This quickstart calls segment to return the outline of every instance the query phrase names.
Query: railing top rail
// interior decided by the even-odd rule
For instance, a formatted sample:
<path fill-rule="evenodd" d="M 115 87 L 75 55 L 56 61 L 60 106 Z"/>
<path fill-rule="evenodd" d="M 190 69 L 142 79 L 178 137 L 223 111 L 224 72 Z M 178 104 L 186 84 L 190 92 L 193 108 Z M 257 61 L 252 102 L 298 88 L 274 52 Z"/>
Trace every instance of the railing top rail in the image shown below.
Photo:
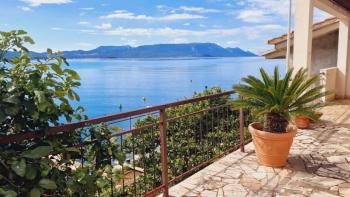
<path fill-rule="evenodd" d="M 198 102 L 210 99 L 217 98 L 234 94 L 235 92 L 232 90 L 216 94 L 210 95 L 178 101 L 164 104 L 135 110 L 130 111 L 117 114 L 109 115 L 91 119 L 69 124 L 61 125 L 56 127 L 52 127 L 44 131 L 33 131 L 5 136 L 0 137 L 0 144 L 6 144 L 16 142 L 20 142 L 22 141 L 44 136 L 53 135 L 70 131 L 76 129 L 91 125 L 108 122 L 131 117 L 139 115 L 153 112 L 158 111 L 164 109 L 172 108 L 187 104 Z"/>

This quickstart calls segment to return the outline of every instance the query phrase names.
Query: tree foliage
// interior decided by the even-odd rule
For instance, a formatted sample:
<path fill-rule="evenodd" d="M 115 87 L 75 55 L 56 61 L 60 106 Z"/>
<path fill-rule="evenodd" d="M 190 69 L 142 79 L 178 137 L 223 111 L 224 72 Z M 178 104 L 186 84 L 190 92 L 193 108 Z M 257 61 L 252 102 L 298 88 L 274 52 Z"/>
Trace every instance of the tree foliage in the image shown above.
<path fill-rule="evenodd" d="M 57 194 L 65 196 L 74 195 L 93 196 L 105 187 L 106 179 L 110 180 L 110 176 L 102 176 L 112 167 L 105 159 L 111 159 L 115 142 L 106 143 L 111 131 L 104 125 L 97 126 L 80 129 L 56 136 L 48 136 L 0 146 L 0 196 L 20 196 L 29 195 L 34 197 L 42 194 L 51 195 Z M 15 134 L 19 134 L 30 131 L 45 130 L 50 127 L 59 125 L 64 119 L 69 122 L 86 118 L 82 113 L 85 109 L 80 106 L 74 108 L 71 102 L 79 102 L 79 95 L 73 90 L 80 86 L 80 76 L 73 70 L 68 68 L 68 62 L 58 53 L 54 53 L 48 48 L 47 53 L 47 59 L 33 60 L 25 45 L 34 43 L 32 39 L 26 35 L 26 31 L 20 31 L 0 32 L 0 137 Z M 82 137 L 84 133 L 96 133 L 92 142 L 86 146 L 88 150 L 83 154 L 74 146 L 87 140 Z M 85 166 L 78 162 L 86 157 Z M 96 159 L 99 159 L 96 166 Z M 90 166 L 94 163 L 94 167 Z"/>
<path fill-rule="evenodd" d="M 88 126 L 52 136 L 44 136 L 32 139 L 0 146 L 0 196 L 29 196 L 33 197 L 46 196 L 138 196 L 161 184 L 161 169 L 159 127 L 159 116 L 151 114 L 137 120 L 132 128 L 139 128 L 153 122 L 155 126 L 125 135 L 123 140 L 119 137 L 112 137 L 121 130 L 115 125 L 100 124 Z M 29 131 L 44 131 L 50 127 L 59 125 L 63 122 L 79 121 L 86 118 L 83 106 L 73 107 L 72 102 L 79 103 L 79 96 L 74 90 L 80 86 L 80 77 L 74 70 L 70 69 L 66 60 L 58 53 L 54 53 L 48 48 L 46 59 L 32 60 L 30 51 L 24 46 L 35 43 L 23 30 L 7 32 L 0 32 L 0 137 L 16 134 L 22 134 Z M 214 156 L 223 152 L 239 143 L 239 125 L 238 112 L 228 107 L 233 99 L 227 96 L 167 109 L 166 113 L 169 119 L 205 110 L 201 113 L 193 114 L 167 124 L 167 141 L 169 177 L 171 179 Z M 135 183 L 125 183 L 123 188 L 122 180 L 126 178 L 125 171 L 134 171 L 133 167 L 143 168 L 143 173 L 137 176 Z M 194 95 L 196 97 L 220 93 L 221 89 L 216 87 Z M 221 105 L 228 106 L 207 111 L 211 107 L 217 107 Z M 125 161 L 138 157 L 128 165 Z M 246 116 L 246 122 L 250 122 L 250 116 Z"/>
<path fill-rule="evenodd" d="M 167 130 L 168 172 L 169 181 L 170 180 L 186 172 L 192 168 L 238 145 L 239 143 L 239 111 L 231 109 L 230 105 L 233 99 L 229 96 L 216 98 L 194 103 L 184 105 L 166 110 L 167 119 L 170 119 L 181 116 L 202 111 L 202 112 L 173 121 L 167 123 Z M 136 194 L 139 195 L 157 186 L 161 185 L 161 177 L 160 134 L 159 127 L 156 123 L 160 120 L 158 115 L 148 115 L 146 118 L 138 120 L 135 125 L 136 128 L 151 124 L 155 124 L 155 126 L 147 129 L 142 129 L 140 132 L 128 137 L 125 141 L 124 149 L 134 152 L 140 158 L 136 161 L 135 165 L 144 169 L 144 173 L 139 177 L 136 186 Z M 215 94 L 223 92 L 218 86 L 210 89 L 206 89 L 203 93 L 194 93 L 193 98 Z M 247 123 L 251 121 L 251 116 L 246 111 L 245 122 Z M 214 108 L 214 110 L 206 110 L 210 108 Z M 245 138 L 249 139 L 248 134 Z M 225 105 L 227 107 L 218 107 Z"/>

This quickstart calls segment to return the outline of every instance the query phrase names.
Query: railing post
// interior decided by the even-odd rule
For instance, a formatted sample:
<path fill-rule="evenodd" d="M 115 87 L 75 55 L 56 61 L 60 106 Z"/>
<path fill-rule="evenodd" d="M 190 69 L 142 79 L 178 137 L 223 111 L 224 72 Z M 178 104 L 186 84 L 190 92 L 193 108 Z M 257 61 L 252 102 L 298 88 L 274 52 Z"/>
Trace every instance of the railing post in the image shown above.
<path fill-rule="evenodd" d="M 240 133 L 240 148 L 241 152 L 245 152 L 244 146 L 245 146 L 244 130 L 244 113 L 242 107 L 239 111 L 240 125 L 240 129 L 239 127 Z"/>
<path fill-rule="evenodd" d="M 167 126 L 166 118 L 166 114 L 165 109 L 161 109 L 160 112 L 160 138 L 161 154 L 162 172 L 162 184 L 164 185 L 163 194 L 164 197 L 168 197 L 169 195 L 168 172 L 167 161 L 167 142 L 166 144 L 167 139 L 166 134 L 166 124 Z"/>

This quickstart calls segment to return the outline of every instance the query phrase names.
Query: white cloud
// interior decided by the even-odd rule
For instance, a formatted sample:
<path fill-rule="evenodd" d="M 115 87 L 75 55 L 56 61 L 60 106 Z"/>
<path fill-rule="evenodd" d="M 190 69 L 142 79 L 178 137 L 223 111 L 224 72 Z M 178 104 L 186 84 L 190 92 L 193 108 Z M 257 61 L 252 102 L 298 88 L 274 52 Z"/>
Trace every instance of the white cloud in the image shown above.
<path fill-rule="evenodd" d="M 59 27 L 52 27 L 51 30 L 56 31 L 60 31 L 64 29 L 60 27 Z"/>
<path fill-rule="evenodd" d="M 240 12 L 236 18 L 241 20 L 245 22 L 258 23 L 268 22 L 272 20 L 267 14 L 266 12 L 262 10 L 257 10 L 258 9 L 254 10 L 246 10 L 240 11 Z"/>
<path fill-rule="evenodd" d="M 112 28 L 112 24 L 110 23 L 102 23 L 101 25 L 95 26 L 97 29 L 108 30 L 106 29 L 111 29 Z"/>
<path fill-rule="evenodd" d="M 191 12 L 203 14 L 206 13 L 218 13 L 222 12 L 221 10 L 213 9 L 209 9 L 201 7 L 192 7 L 186 6 L 182 6 L 178 9 L 188 12 Z"/>
<path fill-rule="evenodd" d="M 172 9 L 173 11 L 173 8 L 165 5 L 157 5 L 156 7 L 160 12 L 164 13 L 171 12 Z"/>
<path fill-rule="evenodd" d="M 136 46 L 139 44 L 139 41 L 135 39 L 131 39 L 133 40 L 127 40 L 125 44 L 128 45 L 135 47 Z"/>
<path fill-rule="evenodd" d="M 281 27 L 283 26 L 272 24 L 266 24 L 268 25 L 249 26 L 245 27 L 233 28 L 226 28 L 208 29 L 200 31 L 200 30 L 177 29 L 168 27 L 160 28 L 129 28 L 119 27 L 109 30 L 103 31 L 104 34 L 109 35 L 113 35 L 129 37 L 136 36 L 158 36 L 174 38 L 185 37 L 198 37 L 202 36 L 203 37 L 208 36 L 221 37 L 239 35 L 244 35 L 248 39 L 255 39 L 260 37 L 268 32 L 273 31 L 279 31 L 285 27 Z"/>
<path fill-rule="evenodd" d="M 178 44 L 183 43 L 188 43 L 188 39 L 186 38 L 176 38 L 170 42 L 173 43 Z"/>
<path fill-rule="evenodd" d="M 189 22 L 182 24 L 185 26 L 190 26 L 191 24 L 192 23 L 187 23 Z"/>
<path fill-rule="evenodd" d="M 163 36 L 168 37 L 189 36 L 198 36 L 215 35 L 219 35 L 223 36 L 228 35 L 232 35 L 237 34 L 239 29 L 234 28 L 230 29 L 210 29 L 205 31 L 201 31 L 182 29 L 176 29 L 168 27 L 162 28 L 129 28 L 119 27 L 112 30 L 105 31 L 104 33 L 108 35 L 130 36 Z"/>
<path fill-rule="evenodd" d="M 96 9 L 92 7 L 86 7 L 84 8 L 79 8 L 82 10 L 88 11 Z"/>
<path fill-rule="evenodd" d="M 289 1 L 285 0 L 245 0 L 244 2 L 242 1 L 237 1 L 236 5 L 237 4 L 245 5 L 243 6 L 245 7 L 241 10 L 232 14 L 236 15 L 236 18 L 241 20 L 245 22 L 254 23 L 264 23 L 273 21 L 277 21 L 286 22 L 288 18 L 289 6 Z"/>
<path fill-rule="evenodd" d="M 91 23 L 87 21 L 81 21 L 76 24 L 84 26 L 86 25 L 90 25 Z"/>
<path fill-rule="evenodd" d="M 95 34 L 96 33 L 95 30 L 87 29 L 80 29 L 82 30 L 78 30 L 83 33 Z"/>
<path fill-rule="evenodd" d="M 240 42 L 235 40 L 230 40 L 232 41 L 228 41 L 227 40 L 226 45 L 231 47 L 235 47 L 240 44 Z"/>
<path fill-rule="evenodd" d="M 285 0 L 244 0 L 245 8 L 239 12 L 238 18 L 246 22 L 260 22 L 281 21 L 286 22 L 288 19 L 289 5 L 289 1 Z M 318 9 L 314 9 L 314 22 L 318 21 L 323 20 L 332 16 Z M 292 12 L 296 11 L 295 10 L 295 1 L 292 1 L 293 5 L 291 6 L 293 7 Z"/>
<path fill-rule="evenodd" d="M 31 6 L 39 6 L 43 4 L 63 4 L 72 3 L 72 0 L 20 0 L 22 1 L 29 4 Z"/>
<path fill-rule="evenodd" d="M 246 6 L 250 6 L 249 7 L 261 10 L 266 13 L 273 14 L 285 17 L 288 16 L 289 2 L 290 1 L 284 0 L 246 0 Z"/>
<path fill-rule="evenodd" d="M 261 25 L 245 27 L 242 28 L 242 35 L 244 35 L 246 39 L 251 40 L 261 39 L 266 40 L 271 37 L 271 33 L 274 32 L 279 34 L 285 30 L 285 27 L 280 25 L 272 24 L 268 24 L 264 25 Z"/>
<path fill-rule="evenodd" d="M 125 10 L 117 10 L 112 13 L 104 16 L 101 16 L 101 18 L 108 19 L 120 19 L 137 20 L 141 20 L 160 21 L 167 21 L 176 20 L 195 19 L 203 19 L 207 17 L 205 17 L 200 15 L 184 14 L 173 14 L 162 16 L 156 16 L 158 17 L 143 15 L 137 15 L 131 12 L 129 12 Z"/>
<path fill-rule="evenodd" d="M 21 10 L 27 12 L 29 12 L 33 10 L 29 7 L 20 7 Z"/>

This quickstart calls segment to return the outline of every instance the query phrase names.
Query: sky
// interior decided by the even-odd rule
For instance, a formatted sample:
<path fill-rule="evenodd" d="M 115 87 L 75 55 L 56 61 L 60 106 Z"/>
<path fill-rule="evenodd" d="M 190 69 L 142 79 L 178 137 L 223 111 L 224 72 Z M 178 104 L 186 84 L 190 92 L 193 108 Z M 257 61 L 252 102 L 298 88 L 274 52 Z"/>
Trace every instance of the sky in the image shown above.
<path fill-rule="evenodd" d="M 272 48 L 266 44 L 268 39 L 284 34 L 287 30 L 288 14 L 288 0 L 1 0 L 0 7 L 0 31 L 7 31 L 15 29 L 23 29 L 33 38 L 36 44 L 28 48 L 40 52 L 50 48 L 57 50 L 75 50 L 79 49 L 88 50 L 99 46 L 124 45 L 136 46 L 150 44 L 173 43 L 211 42 L 226 47 L 237 47 L 259 53 Z M 316 9 L 314 21 L 322 20 L 330 16 Z"/>

